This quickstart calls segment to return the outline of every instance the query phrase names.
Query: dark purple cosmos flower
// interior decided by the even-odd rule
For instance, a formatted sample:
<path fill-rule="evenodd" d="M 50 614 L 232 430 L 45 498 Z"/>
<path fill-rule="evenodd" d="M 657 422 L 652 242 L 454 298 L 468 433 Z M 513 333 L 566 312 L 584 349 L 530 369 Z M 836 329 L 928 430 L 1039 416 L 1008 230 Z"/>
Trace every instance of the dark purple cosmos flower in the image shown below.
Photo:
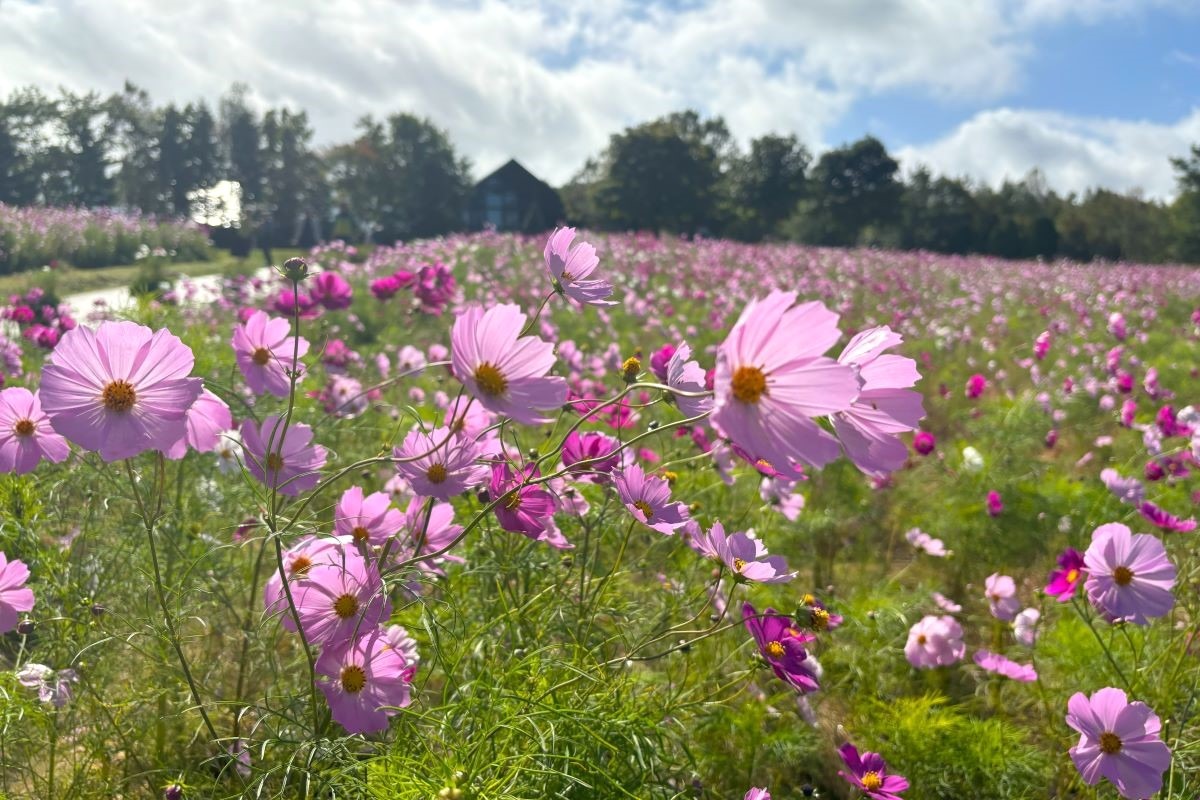
<path fill-rule="evenodd" d="M 933 434 L 925 431 L 918 431 L 914 433 L 912 442 L 914 450 L 921 455 L 929 455 L 936 449 L 936 439 Z"/>
<path fill-rule="evenodd" d="M 544 542 L 558 549 L 569 549 L 573 547 L 564 537 L 554 521 L 554 513 L 558 507 L 554 496 L 540 484 L 523 484 L 527 481 L 537 478 L 540 474 L 535 465 L 531 464 L 519 470 L 514 470 L 508 462 L 493 464 L 489 489 L 493 498 L 508 496 L 493 509 L 499 523 L 504 530 L 521 533 L 531 539 Z"/>
<path fill-rule="evenodd" d="M 846 742 L 838 751 L 849 772 L 838 771 L 839 776 L 861 791 L 872 800 L 898 800 L 900 794 L 909 788 L 909 783 L 902 775 L 888 774 L 886 762 L 879 753 L 867 752 L 860 754 L 854 745 Z"/>
<path fill-rule="evenodd" d="M 1050 573 L 1047 584 L 1044 591 L 1049 595 L 1057 598 L 1058 602 L 1067 602 L 1071 600 L 1079 583 L 1086 577 L 1086 573 L 1083 555 L 1073 548 L 1068 548 L 1059 556 L 1057 561 L 1059 568 Z"/>
<path fill-rule="evenodd" d="M 1171 514 L 1164 509 L 1148 501 L 1143 501 L 1138 508 L 1142 516 L 1162 530 L 1174 532 L 1190 532 L 1197 527 L 1196 519 L 1182 519 Z"/>
<path fill-rule="evenodd" d="M 767 608 L 760 616 L 751 603 L 747 602 L 743 606 L 743 620 L 747 629 L 752 635 L 763 658 L 781 680 L 803 693 L 815 692 L 819 687 L 817 669 L 804 647 L 805 643 L 813 640 L 813 636 L 805 632 L 789 617 L 778 613 L 772 608 Z"/>
<path fill-rule="evenodd" d="M 620 443 L 616 438 L 600 433 L 593 432 L 581 433 L 573 430 L 565 439 L 560 455 L 564 466 L 571 474 L 581 479 L 603 479 L 617 467 L 620 456 L 618 450 Z M 574 467 L 584 461 L 592 462 Z"/>
<path fill-rule="evenodd" d="M 666 383 L 667 379 L 667 364 L 675 353 L 676 347 L 671 344 L 665 344 L 658 350 L 652 353 L 650 359 L 650 365 L 652 371 L 661 383 Z"/>

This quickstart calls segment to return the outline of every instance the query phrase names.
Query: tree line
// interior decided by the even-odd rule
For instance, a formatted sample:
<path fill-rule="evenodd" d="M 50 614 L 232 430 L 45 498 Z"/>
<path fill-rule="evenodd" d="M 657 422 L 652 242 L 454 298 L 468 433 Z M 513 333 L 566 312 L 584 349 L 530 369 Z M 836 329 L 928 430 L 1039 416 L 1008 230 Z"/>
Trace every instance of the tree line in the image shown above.
<path fill-rule="evenodd" d="M 767 134 L 740 149 L 723 119 L 686 110 L 622 130 L 560 190 L 571 222 L 602 230 L 643 230 L 728 237 L 747 241 L 794 240 L 821 245 L 872 245 L 953 253 L 983 253 L 1009 258 L 1056 258 L 1200 262 L 1200 146 L 1174 161 L 1179 195 L 1169 204 L 1098 188 L 1080 195 L 1055 193 L 1038 171 L 995 188 L 918 169 L 906 177 L 881 142 L 868 136 L 815 157 L 795 135 Z M 254 109 L 245 86 L 235 85 L 213 109 L 201 101 L 155 106 L 145 91 L 129 83 L 112 96 L 20 89 L 0 102 L 0 202 L 18 205 L 118 205 L 163 215 L 188 215 L 197 192 L 227 179 L 241 185 L 242 225 L 286 244 L 294 222 L 305 216 L 331 223 L 325 233 L 353 240 L 365 235 L 380 241 L 432 236 L 463 229 L 465 206 L 473 183 L 470 162 L 457 153 L 447 134 L 427 119 L 405 113 L 360 119 L 353 140 L 317 149 L 306 112 L 287 108 Z"/>

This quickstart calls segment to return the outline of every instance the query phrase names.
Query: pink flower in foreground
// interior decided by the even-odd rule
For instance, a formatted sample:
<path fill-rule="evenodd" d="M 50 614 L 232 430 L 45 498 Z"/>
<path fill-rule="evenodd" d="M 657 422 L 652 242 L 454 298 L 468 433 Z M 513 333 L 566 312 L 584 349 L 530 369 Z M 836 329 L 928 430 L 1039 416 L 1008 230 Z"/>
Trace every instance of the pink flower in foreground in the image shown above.
<path fill-rule="evenodd" d="M 985 591 L 992 615 L 998 619 L 1011 622 L 1019 611 L 1021 607 L 1020 602 L 1016 595 L 1015 581 L 1009 576 L 994 573 L 985 580 Z"/>
<path fill-rule="evenodd" d="M 1070 749 L 1070 755 L 1085 784 L 1095 785 L 1104 777 L 1115 785 L 1122 797 L 1137 800 L 1151 797 L 1162 789 L 1162 774 L 1170 768 L 1171 752 L 1160 736 L 1161 724 L 1159 717 L 1143 702 L 1129 702 L 1125 691 L 1110 687 L 1097 690 L 1090 698 L 1081 692 L 1074 694 L 1068 701 L 1067 724 L 1081 734 L 1078 743 Z"/>
<path fill-rule="evenodd" d="M 24 585 L 29 578 L 29 570 L 26 564 L 19 560 L 9 561 L 4 553 L 0 551 L 0 634 L 6 633 L 17 628 L 20 613 L 32 610 L 35 603 L 34 593 Z"/>
<path fill-rule="evenodd" d="M 822 355 L 839 339 L 838 316 L 817 301 L 795 305 L 796 293 L 776 291 L 763 300 L 749 303 L 719 348 L 714 379 L 715 402 L 711 421 L 721 432 L 750 455 L 752 461 L 764 460 L 780 471 L 790 472 L 800 463 L 819 467 L 837 458 L 841 450 L 837 440 L 818 426 L 812 419 L 848 409 L 860 390 L 859 380 L 852 368 Z"/>
<path fill-rule="evenodd" d="M 176 460 L 184 457 L 189 446 L 199 452 L 211 452 L 217 450 L 221 444 L 221 437 L 233 427 L 232 412 L 225 402 L 207 389 L 203 389 L 199 397 L 186 414 L 186 434 L 163 453 L 167 458 Z"/>
<path fill-rule="evenodd" d="M 855 367 L 862 382 L 862 388 L 849 408 L 833 415 L 833 426 L 849 458 L 865 473 L 875 475 L 894 471 L 903 465 L 908 456 L 908 449 L 897 435 L 915 429 L 924 414 L 921 395 L 910 389 L 920 378 L 914 359 L 884 353 L 903 342 L 902 336 L 883 326 L 863 331 L 852 338 L 838 358 L 838 362 Z"/>
<path fill-rule="evenodd" d="M 606 300 L 612 293 L 612 284 L 607 281 L 596 279 L 588 279 L 598 265 L 599 260 L 594 247 L 590 243 L 581 242 L 572 248 L 571 244 L 576 234 L 575 228 L 565 227 L 556 229 L 545 244 L 544 255 L 546 266 L 552 278 L 555 290 L 580 303 L 598 306 L 615 305 L 614 301 Z"/>
<path fill-rule="evenodd" d="M 1092 604 L 1111 618 L 1122 619 L 1141 625 L 1148 624 L 1148 618 L 1166 615 L 1174 605 L 1174 597 L 1171 590 L 1175 582 L 1176 570 L 1168 559 L 1162 542 L 1154 536 L 1132 533 L 1128 527 L 1120 523 L 1108 523 L 1094 530 L 1092 542 L 1083 556 L 1088 574 L 1084 587 Z"/>
<path fill-rule="evenodd" d="M 910 664 L 919 669 L 926 669 L 939 666 L 949 666 L 961 660 L 965 654 L 965 647 L 961 625 L 951 616 L 926 616 L 911 627 L 905 649 L 905 655 Z"/>
<path fill-rule="evenodd" d="M 273 414 L 263 420 L 261 428 L 250 419 L 243 420 L 241 433 L 246 468 L 255 478 L 284 495 L 296 496 L 313 487 L 320 481 L 320 469 L 325 465 L 327 452 L 324 447 L 312 444 L 312 428 L 302 423 L 292 422 L 284 432 L 283 420 Z"/>
<path fill-rule="evenodd" d="M 186 413 L 201 393 L 201 379 L 189 377 L 195 361 L 191 350 L 166 329 L 155 331 L 132 322 L 104 322 L 94 331 L 80 326 L 65 334 L 43 368 L 38 400 L 56 432 L 86 449 L 98 452 L 103 460 L 110 461 L 131 457 L 146 451 L 167 449 L 186 433 Z"/>
<path fill-rule="evenodd" d="M 980 650 L 975 653 L 974 662 L 986 671 L 995 673 L 1013 680 L 1021 682 L 1032 682 L 1037 680 L 1037 673 L 1032 665 L 1022 665 L 996 653 Z"/>
<path fill-rule="evenodd" d="M 458 316 L 451 330 L 452 369 L 455 375 L 486 409 L 525 424 L 538 424 L 548 420 L 539 412 L 560 409 L 566 401 L 567 387 L 564 378 L 545 375 L 555 364 L 554 345 L 533 336 L 520 336 L 527 317 L 516 305 L 503 304 L 485 311 L 478 306 L 472 306 Z"/>
<path fill-rule="evenodd" d="M 22 474 L 30 473 L 43 458 L 53 463 L 61 462 L 69 456 L 69 446 L 63 437 L 54 432 L 48 418 L 41 408 L 38 395 L 23 387 L 12 387 L 0 390 L 0 472 Z"/>
<path fill-rule="evenodd" d="M 395 466 L 398 474 L 406 480 L 417 495 L 445 500 L 477 486 L 487 479 L 489 473 L 488 466 L 476 462 L 481 454 L 478 442 L 458 434 L 453 434 L 449 428 L 439 427 L 427 434 L 418 429 L 410 430 L 400 447 L 394 449 Z"/>
<path fill-rule="evenodd" d="M 838 775 L 860 790 L 871 800 L 899 800 L 899 794 L 909 789 L 909 782 L 902 776 L 888 773 L 886 763 L 879 753 L 865 752 L 860 755 L 854 744 L 846 743 L 839 750 L 839 754 L 850 772 L 839 771 Z"/>
<path fill-rule="evenodd" d="M 383 545 L 387 539 L 400 531 L 404 523 L 402 511 L 391 507 L 391 498 L 387 493 L 377 492 L 365 497 L 362 487 L 354 486 L 344 491 L 334 509 L 334 533 L 341 536 L 348 536 L 357 543 L 368 543 L 372 545 Z"/>
<path fill-rule="evenodd" d="M 409 662 L 402 651 L 393 646 L 387 632 L 375 627 L 340 647 L 326 647 L 316 663 L 316 670 L 325 677 L 317 682 L 330 706 L 332 718 L 351 734 L 373 733 L 387 729 L 389 718 L 411 702 L 410 685 L 416 665 Z"/>
<path fill-rule="evenodd" d="M 1059 557 L 1057 561 L 1060 568 L 1050 572 L 1047 585 L 1044 590 L 1049 595 L 1057 598 L 1058 602 L 1067 602 L 1071 600 L 1079 583 L 1086 577 L 1085 563 L 1082 554 L 1072 548 L 1067 548 Z"/>
<path fill-rule="evenodd" d="M 670 486 L 666 480 L 652 475 L 647 475 L 639 465 L 633 464 L 614 474 L 613 479 L 620 499 L 637 521 L 664 535 L 672 535 L 687 522 L 688 515 L 682 503 L 670 501 Z"/>
<path fill-rule="evenodd" d="M 302 372 L 303 364 L 297 360 L 307 354 L 310 345 L 305 338 L 291 336 L 291 321 L 283 318 L 272 318 L 265 311 L 256 311 L 241 325 L 235 327 L 231 343 L 235 352 L 237 364 L 245 379 L 248 387 L 257 395 L 266 392 L 278 397 L 285 397 L 289 394 L 291 381 L 288 372 Z"/>
<path fill-rule="evenodd" d="M 347 549 L 338 563 L 316 563 L 309 568 L 303 581 L 291 586 L 301 625 L 310 643 L 334 645 L 351 639 L 357 631 L 376 626 L 390 616 L 392 606 L 384 593 L 383 584 L 375 567 L 356 554 Z"/>

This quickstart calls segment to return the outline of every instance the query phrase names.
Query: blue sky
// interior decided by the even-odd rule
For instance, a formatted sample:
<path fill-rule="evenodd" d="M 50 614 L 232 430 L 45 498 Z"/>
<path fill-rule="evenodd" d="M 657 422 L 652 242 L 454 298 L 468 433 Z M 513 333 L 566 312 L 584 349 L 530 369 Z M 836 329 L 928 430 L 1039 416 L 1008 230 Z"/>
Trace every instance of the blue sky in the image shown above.
<path fill-rule="evenodd" d="M 129 78 L 162 102 L 205 98 L 213 103 L 233 81 L 246 81 L 260 106 L 288 104 L 308 109 L 320 143 L 346 139 L 360 115 L 405 110 L 428 116 L 448 131 L 481 176 L 513 155 L 553 182 L 564 182 L 620 128 L 689 106 L 724 117 L 741 143 L 769 131 L 796 133 L 816 152 L 873 132 L 911 169 L 919 164 L 991 185 L 1041 167 L 1051 187 L 1078 192 L 1095 185 L 1169 199 L 1175 186 L 1167 159 L 1200 140 L 1200 3 L 1193 0 L 859 0 L 440 0 L 206 0 L 0 0 L 0 94 L 22 84 L 113 92 Z"/>

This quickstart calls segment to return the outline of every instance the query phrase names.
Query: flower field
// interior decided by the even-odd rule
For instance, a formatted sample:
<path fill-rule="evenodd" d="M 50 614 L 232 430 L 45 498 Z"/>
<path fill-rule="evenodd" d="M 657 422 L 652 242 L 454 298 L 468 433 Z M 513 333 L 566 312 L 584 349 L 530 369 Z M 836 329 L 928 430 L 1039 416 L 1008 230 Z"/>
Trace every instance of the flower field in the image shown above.
<path fill-rule="evenodd" d="M 218 304 L 144 303 L 132 319 L 79 319 L 27 295 L 3 310 L 13 339 L 0 343 L 0 795 L 13 797 L 614 798 L 1194 798 L 1200 790 L 1200 556 L 1193 508 L 1200 499 L 1200 271 L 1172 267 L 1019 262 L 922 254 L 598 235 L 565 229 L 535 240 L 487 232 L 360 252 L 338 243 L 282 265 L 276 280 L 228 279 Z"/>
<path fill-rule="evenodd" d="M 91 210 L 66 208 L 16 207 L 0 203 L 0 275 L 40 268 L 55 262 L 65 262 L 81 269 L 131 263 L 142 256 L 159 253 L 182 261 L 199 260 L 208 257 L 208 236 L 202 228 L 191 223 L 108 209 Z"/>

